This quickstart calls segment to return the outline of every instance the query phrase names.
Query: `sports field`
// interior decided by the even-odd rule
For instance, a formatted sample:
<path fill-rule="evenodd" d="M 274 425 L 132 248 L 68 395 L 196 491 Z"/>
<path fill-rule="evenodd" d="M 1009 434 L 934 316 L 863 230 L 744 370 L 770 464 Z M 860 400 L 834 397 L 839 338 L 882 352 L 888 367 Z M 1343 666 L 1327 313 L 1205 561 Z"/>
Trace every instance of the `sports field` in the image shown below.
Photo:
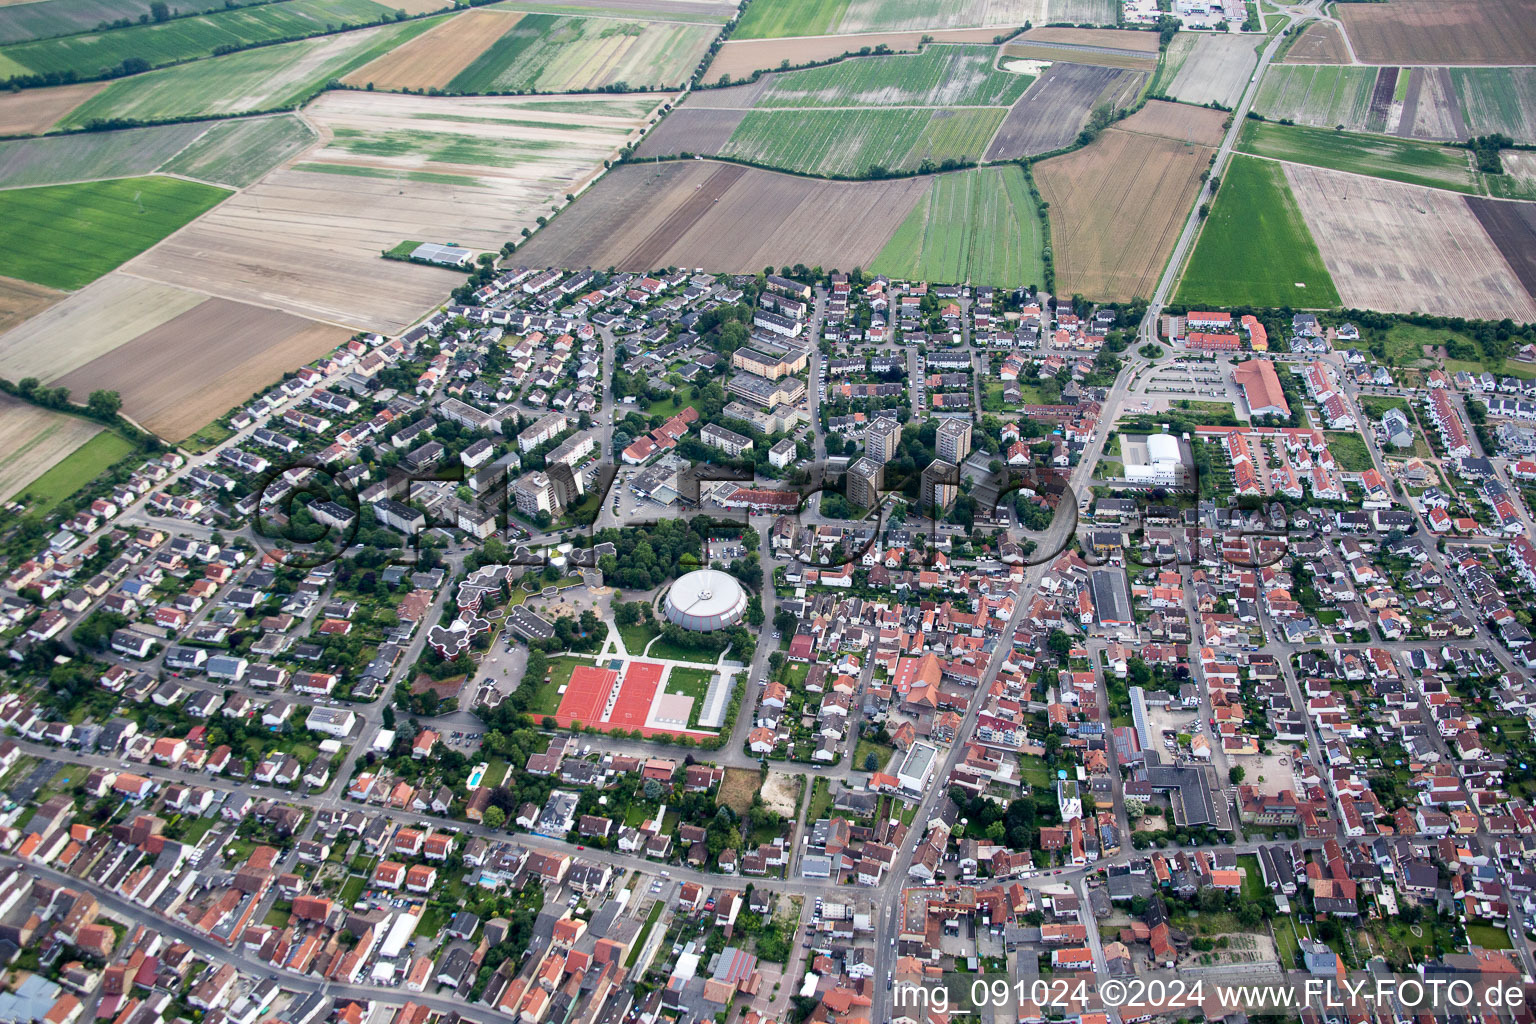
<path fill-rule="evenodd" d="M 228 197 L 228 190 L 174 178 L 154 176 L 0 191 L 0 221 L 8 226 L 0 243 L 0 274 L 66 290 L 79 288 L 145 250 Z"/>
<path fill-rule="evenodd" d="M 276 2 L 215 11 L 202 15 L 14 44 L 0 48 L 0 80 L 16 75 L 57 74 L 83 79 L 97 77 L 106 69 L 116 69 L 127 59 L 145 60 L 150 67 L 159 67 L 276 42 L 312 36 L 347 27 L 358 27 L 393 19 L 393 9 L 373 0 L 283 0 Z"/>
<path fill-rule="evenodd" d="M 585 728 L 626 734 L 638 732 L 646 736 L 684 735 L 687 730 L 648 725 L 656 700 L 662 694 L 661 681 L 666 666 L 649 661 L 630 661 L 620 672 L 606 666 L 578 665 L 573 671 L 553 717 L 560 726 L 569 728 L 578 723 Z M 674 688 L 669 686 L 666 692 L 686 692 L 690 686 Z M 701 698 L 696 698 L 693 712 L 697 713 Z M 691 733 L 696 736 L 712 733 Z"/>
<path fill-rule="evenodd" d="M 1240 155 L 1231 161 L 1176 294 L 1176 303 L 1223 307 L 1240 305 L 1333 308 L 1340 299 L 1286 181 L 1280 164 Z"/>
<path fill-rule="evenodd" d="M 1009 287 L 1044 286 L 1043 228 L 1022 169 L 1013 165 L 981 169 L 939 175 L 869 268 L 872 272 L 906 279 Z"/>
<path fill-rule="evenodd" d="M 1472 193 L 1479 192 L 1478 178 L 1472 168 L 1469 151 L 1381 135 L 1367 135 L 1301 126 L 1247 121 L 1240 135 L 1238 147 L 1243 152 L 1285 161 L 1312 165 L 1409 183 Z"/>
<path fill-rule="evenodd" d="M 136 75 L 116 81 L 75 108 L 61 122 L 59 127 L 83 127 L 98 119 L 129 118 L 152 121 L 198 116 L 264 111 L 297 105 L 321 89 L 329 79 L 340 77 L 438 23 L 436 17 L 417 20 L 259 48 Z"/>

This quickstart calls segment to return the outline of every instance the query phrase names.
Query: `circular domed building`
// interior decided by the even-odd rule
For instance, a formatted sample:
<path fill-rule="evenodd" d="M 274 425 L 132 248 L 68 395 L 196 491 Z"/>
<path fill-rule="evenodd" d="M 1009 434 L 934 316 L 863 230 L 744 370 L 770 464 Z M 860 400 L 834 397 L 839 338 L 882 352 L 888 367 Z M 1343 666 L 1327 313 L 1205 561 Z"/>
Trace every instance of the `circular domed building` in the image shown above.
<path fill-rule="evenodd" d="M 667 594 L 664 604 L 664 614 L 669 621 L 693 631 L 712 631 L 729 627 L 740 621 L 747 607 L 747 597 L 740 583 L 733 577 L 722 571 L 711 569 L 701 569 L 685 574 L 676 581 Z"/>

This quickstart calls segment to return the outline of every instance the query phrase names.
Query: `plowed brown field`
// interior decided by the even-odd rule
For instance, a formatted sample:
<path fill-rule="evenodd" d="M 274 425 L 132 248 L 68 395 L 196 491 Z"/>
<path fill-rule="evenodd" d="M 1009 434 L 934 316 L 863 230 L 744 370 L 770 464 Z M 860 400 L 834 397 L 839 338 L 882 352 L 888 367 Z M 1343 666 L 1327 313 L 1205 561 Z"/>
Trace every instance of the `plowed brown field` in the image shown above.
<path fill-rule="evenodd" d="M 1336 26 L 1326 23 L 1315 23 L 1306 27 L 1283 59 L 1281 63 L 1327 64 L 1349 64 L 1348 52 L 1344 41 Z"/>
<path fill-rule="evenodd" d="M 121 393 L 124 413 L 170 442 L 185 438 L 288 371 L 298 368 L 347 340 L 351 332 L 343 328 L 317 323 L 279 311 L 221 299 L 210 299 L 64 376 L 59 383 L 80 395 L 102 387 Z"/>
<path fill-rule="evenodd" d="M 519 259 L 531 265 L 591 266 L 641 270 L 670 265 L 702 266 L 725 272 L 747 272 L 787 261 L 844 269 L 869 265 L 929 185 L 928 179 L 914 178 L 875 182 L 820 181 L 713 162 L 689 161 L 656 165 L 632 164 L 617 168 L 518 251 Z"/>
<path fill-rule="evenodd" d="M 521 18 L 521 13 L 489 10 L 473 10 L 447 19 L 440 25 L 376 59 L 342 79 L 345 84 L 364 87 L 371 83 L 375 89 L 389 91 L 443 88 L 495 42 Z"/>
<path fill-rule="evenodd" d="M 35 134 L 45 131 L 71 111 L 107 86 L 107 82 L 90 82 L 44 89 L 30 89 L 0 94 L 0 135 Z"/>
<path fill-rule="evenodd" d="M 1388 0 L 1384 3 L 1344 3 L 1336 8 L 1359 60 L 1376 64 L 1528 64 L 1536 47 L 1536 17 L 1528 0 Z"/>
<path fill-rule="evenodd" d="M 0 332 L 7 330 L 37 314 L 65 297 L 65 293 L 28 282 L 0 276 Z"/>

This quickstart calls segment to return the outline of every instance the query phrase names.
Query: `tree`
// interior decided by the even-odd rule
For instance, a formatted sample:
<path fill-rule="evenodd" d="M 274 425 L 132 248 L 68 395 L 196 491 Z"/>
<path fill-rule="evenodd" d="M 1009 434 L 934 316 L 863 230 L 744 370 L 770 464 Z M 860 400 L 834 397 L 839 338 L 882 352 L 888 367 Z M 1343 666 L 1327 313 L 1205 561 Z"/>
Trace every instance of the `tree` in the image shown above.
<path fill-rule="evenodd" d="M 1134 797 L 1129 797 L 1125 799 L 1124 804 L 1128 818 L 1133 822 L 1145 815 L 1145 803 L 1142 799 Z"/>
<path fill-rule="evenodd" d="M 150 6 L 150 11 L 153 21 L 158 22 L 163 22 L 169 20 L 170 16 L 168 5 L 160 0 L 155 0 Z"/>
<path fill-rule="evenodd" d="M 1233 765 L 1229 771 L 1229 779 L 1232 784 L 1236 785 L 1241 783 L 1245 777 L 1246 773 L 1244 768 L 1239 765 Z"/>
<path fill-rule="evenodd" d="M 505 824 L 506 818 L 506 814 L 501 808 L 494 806 L 490 806 L 484 811 L 483 822 L 485 826 L 491 829 L 499 829 Z"/>
<path fill-rule="evenodd" d="M 863 761 L 863 770 L 870 772 L 874 772 L 878 770 L 879 764 L 878 756 L 874 751 L 867 753 Z"/>
<path fill-rule="evenodd" d="M 92 391 L 88 398 L 87 407 L 91 414 L 101 419 L 112 419 L 117 415 L 122 405 L 122 401 L 119 392 L 104 389 Z"/>
<path fill-rule="evenodd" d="M 644 785 L 643 790 L 645 798 L 651 801 L 655 801 L 659 799 L 661 795 L 661 786 L 658 780 L 654 779 L 646 779 Z"/>

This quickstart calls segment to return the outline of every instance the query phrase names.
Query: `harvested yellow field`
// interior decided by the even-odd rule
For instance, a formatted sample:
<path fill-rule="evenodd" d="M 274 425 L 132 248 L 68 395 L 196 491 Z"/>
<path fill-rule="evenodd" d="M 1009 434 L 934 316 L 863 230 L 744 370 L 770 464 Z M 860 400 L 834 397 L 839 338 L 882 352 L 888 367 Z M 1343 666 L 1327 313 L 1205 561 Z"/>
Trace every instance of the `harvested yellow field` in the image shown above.
<path fill-rule="evenodd" d="M 520 12 L 481 10 L 469 11 L 448 19 L 438 26 L 373 61 L 344 78 L 343 83 L 361 88 L 370 85 L 379 90 L 427 89 L 444 87 L 495 42 L 522 17 Z"/>

